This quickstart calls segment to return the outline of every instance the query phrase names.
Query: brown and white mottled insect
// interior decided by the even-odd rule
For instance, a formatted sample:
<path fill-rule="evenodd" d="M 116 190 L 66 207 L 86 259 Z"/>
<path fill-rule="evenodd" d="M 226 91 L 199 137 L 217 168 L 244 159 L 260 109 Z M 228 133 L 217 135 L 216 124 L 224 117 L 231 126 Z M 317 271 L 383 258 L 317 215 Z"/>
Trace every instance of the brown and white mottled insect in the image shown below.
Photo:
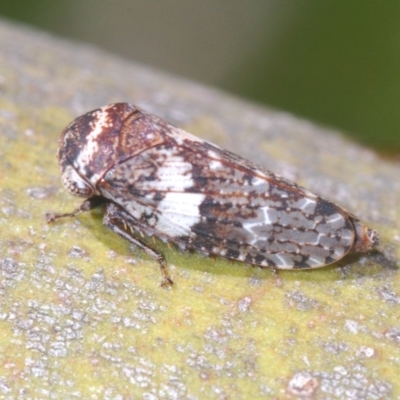
<path fill-rule="evenodd" d="M 340 259 L 350 252 L 363 252 L 372 249 L 378 242 L 377 233 L 361 224 L 357 218 L 336 205 L 234 154 L 196 137 L 130 104 L 116 103 L 90 112 L 74 120 L 61 134 L 58 156 L 64 185 L 71 194 L 86 198 L 82 205 L 72 213 L 47 215 L 48 222 L 67 216 L 73 216 L 101 205 L 105 205 L 104 225 L 158 260 L 163 275 L 162 286 L 173 284 L 167 273 L 164 256 L 139 239 L 138 235 L 154 236 L 177 245 L 181 250 L 195 250 L 206 255 L 215 255 L 259 266 L 280 269 L 309 269 L 328 265 Z"/>

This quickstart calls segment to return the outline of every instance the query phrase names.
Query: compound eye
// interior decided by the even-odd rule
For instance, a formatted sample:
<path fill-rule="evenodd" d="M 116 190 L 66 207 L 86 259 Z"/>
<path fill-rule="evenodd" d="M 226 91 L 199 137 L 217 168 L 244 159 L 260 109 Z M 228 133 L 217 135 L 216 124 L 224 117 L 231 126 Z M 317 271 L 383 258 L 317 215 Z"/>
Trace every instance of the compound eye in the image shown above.
<path fill-rule="evenodd" d="M 62 182 L 64 186 L 68 191 L 70 193 L 76 196 L 87 198 L 91 197 L 94 193 L 93 189 L 88 182 L 83 179 L 76 171 L 74 168 L 68 165 L 64 170 L 62 174 Z"/>

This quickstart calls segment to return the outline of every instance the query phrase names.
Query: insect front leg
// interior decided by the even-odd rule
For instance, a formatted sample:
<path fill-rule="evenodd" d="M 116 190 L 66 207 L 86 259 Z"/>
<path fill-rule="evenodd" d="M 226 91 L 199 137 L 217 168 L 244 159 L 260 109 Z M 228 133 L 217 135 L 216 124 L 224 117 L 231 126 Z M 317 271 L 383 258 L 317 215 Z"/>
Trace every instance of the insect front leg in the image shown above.
<path fill-rule="evenodd" d="M 113 203 L 109 203 L 106 208 L 106 212 L 103 220 L 103 224 L 112 231 L 144 251 L 150 256 L 158 261 L 162 276 L 161 287 L 167 287 L 172 286 L 173 282 L 168 273 L 165 259 L 162 254 L 157 251 L 142 241 L 136 238 L 133 233 L 129 229 L 132 219 L 123 209 Z"/>
<path fill-rule="evenodd" d="M 73 217 L 82 213 L 90 210 L 106 203 L 106 200 L 102 197 L 98 196 L 94 196 L 84 201 L 79 208 L 75 209 L 73 212 L 69 213 L 62 213 L 58 214 L 50 213 L 46 213 L 45 215 L 47 223 L 50 223 L 58 219 L 66 217 Z"/>

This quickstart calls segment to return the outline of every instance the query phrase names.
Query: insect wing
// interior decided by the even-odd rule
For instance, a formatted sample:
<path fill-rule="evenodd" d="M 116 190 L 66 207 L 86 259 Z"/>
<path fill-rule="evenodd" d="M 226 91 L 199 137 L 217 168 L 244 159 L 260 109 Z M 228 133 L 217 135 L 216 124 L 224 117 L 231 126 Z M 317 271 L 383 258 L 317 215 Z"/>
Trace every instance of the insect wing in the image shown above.
<path fill-rule="evenodd" d="M 353 246 L 355 235 L 354 228 L 348 214 L 338 207 L 291 183 L 257 167 L 243 159 L 206 142 L 192 140 L 188 137 L 174 137 L 167 135 L 164 142 L 148 149 L 117 165 L 106 173 L 99 189 L 101 194 L 123 207 L 133 218 L 137 229 L 149 235 L 154 235 L 175 243 L 184 248 L 195 249 L 203 253 L 217 255 L 257 265 L 286 269 L 299 268 L 313 268 L 332 263 L 343 257 Z"/>

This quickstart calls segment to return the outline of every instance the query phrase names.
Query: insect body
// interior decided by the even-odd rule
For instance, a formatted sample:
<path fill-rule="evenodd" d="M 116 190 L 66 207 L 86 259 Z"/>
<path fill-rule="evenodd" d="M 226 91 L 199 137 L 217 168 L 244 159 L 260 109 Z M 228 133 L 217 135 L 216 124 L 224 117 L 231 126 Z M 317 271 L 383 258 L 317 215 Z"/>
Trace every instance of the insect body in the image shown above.
<path fill-rule="evenodd" d="M 130 104 L 116 103 L 90 112 L 76 119 L 63 131 L 60 139 L 58 156 L 64 186 L 72 194 L 86 198 L 82 206 L 70 214 L 48 214 L 48 222 L 67 216 L 73 216 L 102 204 L 106 207 L 104 223 L 111 230 L 144 250 L 159 262 L 163 276 L 162 286 L 171 284 L 162 255 L 137 237 L 141 234 L 157 237 L 164 241 L 173 243 L 183 250 L 195 250 L 206 255 L 211 254 L 263 267 L 282 269 L 303 269 L 316 268 L 335 262 L 350 252 L 361 252 L 371 250 L 378 242 L 376 232 L 362 225 L 359 220 L 338 206 L 234 154 L 196 137 Z"/>

